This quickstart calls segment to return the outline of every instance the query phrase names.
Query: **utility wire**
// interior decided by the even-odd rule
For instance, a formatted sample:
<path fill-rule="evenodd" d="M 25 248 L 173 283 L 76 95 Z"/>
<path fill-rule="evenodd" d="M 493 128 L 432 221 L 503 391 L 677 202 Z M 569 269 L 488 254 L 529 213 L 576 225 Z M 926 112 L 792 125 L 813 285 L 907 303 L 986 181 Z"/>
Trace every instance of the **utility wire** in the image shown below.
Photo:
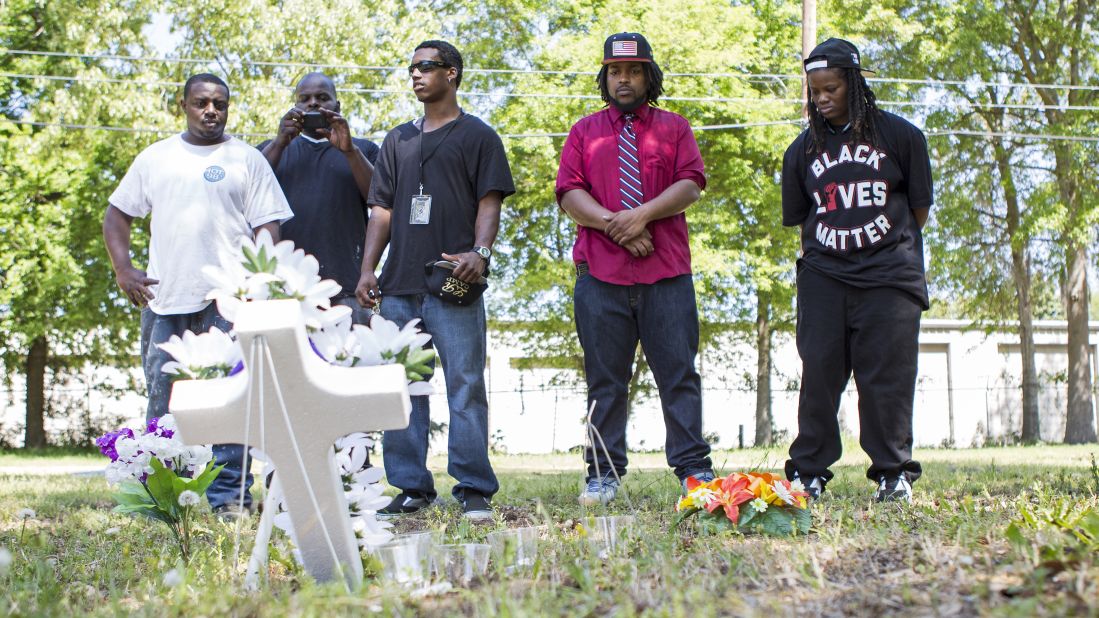
<path fill-rule="evenodd" d="M 977 131 L 946 129 L 931 129 L 924 131 L 928 136 L 935 137 L 949 135 L 984 137 L 996 137 L 1014 140 L 1038 140 L 1086 142 L 1099 142 L 1099 136 L 1080 136 Z M 18 125 L 61 128 L 72 130 L 97 130 L 134 133 L 170 134 L 182 132 L 180 129 L 166 129 L 135 127 L 124 127 L 53 122 L 15 120 L 4 118 L 5 122 Z M 766 121 L 731 124 L 691 126 L 693 131 L 727 130 L 793 124 L 803 124 L 801 118 L 788 120 Z M 566 137 L 567 133 L 546 133 L 499 134 L 500 138 L 511 139 L 554 138 Z M 274 137 L 269 133 L 231 133 L 235 137 L 259 138 L 264 139 Z M 376 132 L 365 137 L 384 138 L 384 133 Z"/>
<path fill-rule="evenodd" d="M 878 100 L 878 106 L 896 107 L 963 109 L 1010 109 L 1042 112 L 1049 108 L 1064 111 L 1099 111 L 1099 106 L 1002 103 L 979 103 L 960 101 L 900 101 Z M 16 79 L 42 79 L 54 81 L 101 83 L 124 83 L 142 86 L 167 87 L 182 87 L 181 82 L 136 80 L 100 77 L 70 76 L 0 72 L 0 76 Z M 685 102 L 762 104 L 786 104 L 795 105 L 803 103 L 801 99 L 770 97 L 720 97 L 664 96 L 661 100 Z M 481 98 L 531 98 L 581 100 L 601 100 L 599 95 L 551 93 L 482 92 L 459 92 L 462 97 Z M 338 93 L 345 93 L 412 97 L 411 91 L 401 90 L 344 87 L 336 89 Z M 252 83 L 249 88 L 292 91 L 294 87 L 265 83 Z"/>
<path fill-rule="evenodd" d="M 1 49 L 0 53 L 15 55 L 78 58 L 185 64 L 226 65 L 338 69 L 389 72 L 406 71 L 407 67 L 369 65 L 246 60 L 236 59 L 205 59 L 107 54 L 86 54 L 67 52 L 54 52 L 14 49 Z M 1099 86 L 1060 84 L 1043 84 L 958 80 L 944 80 L 870 77 L 866 79 L 871 82 L 928 85 L 947 85 L 965 87 L 995 87 L 1099 91 Z M 802 80 L 803 74 L 743 73 L 715 72 L 685 72 L 675 73 L 667 72 L 665 76 L 781 80 Z M 463 73 L 560 75 L 571 76 L 595 76 L 597 72 L 579 71 L 524 69 L 488 69 L 464 68 Z"/>

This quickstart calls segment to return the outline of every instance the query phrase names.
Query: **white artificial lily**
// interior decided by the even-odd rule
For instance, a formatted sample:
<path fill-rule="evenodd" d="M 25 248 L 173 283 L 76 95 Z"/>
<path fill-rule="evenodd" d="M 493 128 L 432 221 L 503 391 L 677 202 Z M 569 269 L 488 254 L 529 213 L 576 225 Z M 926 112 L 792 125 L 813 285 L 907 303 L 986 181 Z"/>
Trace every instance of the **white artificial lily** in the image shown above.
<path fill-rule="evenodd" d="M 795 505 L 797 502 L 790 490 L 786 488 L 784 484 L 779 480 L 775 480 L 772 484 L 772 489 L 786 504 Z"/>
<path fill-rule="evenodd" d="M 227 333 L 213 327 L 208 332 L 197 335 L 189 331 L 184 332 L 182 337 L 174 335 L 166 342 L 157 346 L 170 354 L 174 360 L 163 364 L 162 372 L 192 379 L 204 379 L 218 375 L 227 375 L 243 358 L 243 353 L 238 343 Z"/>
<path fill-rule="evenodd" d="M 378 315 L 371 317 L 369 328 L 357 324 L 353 329 L 360 342 L 360 365 L 375 365 L 391 363 L 399 353 L 408 348 L 421 348 L 432 338 L 429 334 L 420 332 L 416 327 L 420 320 L 416 319 L 410 321 L 402 328 Z"/>
<path fill-rule="evenodd" d="M 341 305 L 336 305 L 321 313 L 320 329 L 309 333 L 309 338 L 320 355 L 329 363 L 341 366 L 352 366 L 355 362 L 358 355 L 359 339 L 352 334 L 351 314 L 351 308 Z"/>

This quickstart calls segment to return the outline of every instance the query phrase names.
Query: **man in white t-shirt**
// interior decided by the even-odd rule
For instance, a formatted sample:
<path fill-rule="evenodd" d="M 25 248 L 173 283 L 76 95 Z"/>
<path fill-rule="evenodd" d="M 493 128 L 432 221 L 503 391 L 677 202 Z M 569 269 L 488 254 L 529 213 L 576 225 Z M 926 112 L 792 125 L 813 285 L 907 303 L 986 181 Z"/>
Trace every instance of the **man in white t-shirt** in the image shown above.
<path fill-rule="evenodd" d="M 149 396 L 147 420 L 167 414 L 171 388 L 170 378 L 160 368 L 171 358 L 157 345 L 188 330 L 201 334 L 214 326 L 227 332 L 232 326 L 217 312 L 216 305 L 205 298 L 211 289 L 200 271 L 205 264 L 225 265 L 236 258 L 241 241 L 266 228 L 277 242 L 280 223 L 294 216 L 267 161 L 253 147 L 224 133 L 231 93 L 223 80 L 211 74 L 196 74 L 187 80 L 180 103 L 187 119 L 187 131 L 154 143 L 139 154 L 110 198 L 103 225 L 105 243 L 121 290 L 135 306 L 141 307 L 141 355 Z M 251 508 L 251 474 L 246 475 L 244 497 L 240 492 L 242 476 L 247 469 L 242 445 L 214 445 L 215 460 L 226 467 L 206 492 L 212 508 L 222 516 L 241 515 Z M 130 258 L 130 241 L 133 218 L 151 215 L 148 273 L 135 267 Z"/>

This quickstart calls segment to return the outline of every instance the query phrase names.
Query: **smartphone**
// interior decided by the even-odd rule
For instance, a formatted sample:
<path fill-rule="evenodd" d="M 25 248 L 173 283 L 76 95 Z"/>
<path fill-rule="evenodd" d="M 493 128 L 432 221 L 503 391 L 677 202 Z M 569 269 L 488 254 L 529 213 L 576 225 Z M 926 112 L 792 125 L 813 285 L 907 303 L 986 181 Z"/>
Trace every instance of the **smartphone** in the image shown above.
<path fill-rule="evenodd" d="M 303 128 L 312 130 L 321 129 L 327 129 L 329 126 L 327 119 L 321 112 L 315 111 L 303 113 Z"/>

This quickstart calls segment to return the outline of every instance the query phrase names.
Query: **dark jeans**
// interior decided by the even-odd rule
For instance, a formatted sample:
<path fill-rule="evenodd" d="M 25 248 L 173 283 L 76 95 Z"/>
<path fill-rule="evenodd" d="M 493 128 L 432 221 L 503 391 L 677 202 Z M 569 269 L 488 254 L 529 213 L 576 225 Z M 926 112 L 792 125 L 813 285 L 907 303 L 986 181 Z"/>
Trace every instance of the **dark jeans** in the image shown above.
<path fill-rule="evenodd" d="M 420 328 L 432 336 L 431 343 L 439 355 L 445 380 L 450 417 L 448 429 L 448 473 L 458 482 L 452 489 L 452 495 L 461 501 L 466 488 L 491 498 L 498 490 L 499 485 L 491 465 L 488 452 L 488 404 L 485 374 L 487 347 L 486 322 L 483 298 L 468 307 L 451 304 L 429 294 L 384 296 L 381 310 L 384 317 L 402 327 L 411 319 L 421 318 Z M 383 463 L 388 483 L 406 492 L 432 500 L 437 496 L 432 474 L 426 466 L 429 437 L 429 396 L 412 396 L 409 426 L 405 429 L 385 431 L 383 438 Z"/>
<path fill-rule="evenodd" d="M 585 451 L 589 480 L 597 476 L 596 460 L 601 474 L 606 474 L 612 465 L 620 477 L 626 474 L 627 458 L 626 438 L 628 390 L 637 346 L 640 342 L 658 387 L 666 428 L 666 458 L 679 479 L 712 468 L 709 445 L 702 439 L 701 396 L 701 379 L 695 368 L 699 337 L 698 319 L 693 283 L 690 275 L 682 275 L 646 285 L 620 286 L 599 281 L 588 273 L 577 278 L 574 293 L 577 334 L 584 352 L 584 364 L 588 389 L 588 409 L 596 401 L 592 422 L 602 437 L 610 456 L 609 463 L 597 438 L 594 452 Z"/>
<path fill-rule="evenodd" d="M 853 373 L 859 395 L 860 444 L 872 461 L 866 477 L 876 481 L 883 475 L 904 474 L 910 483 L 921 475 L 921 465 L 912 459 L 912 414 L 919 348 L 918 338 L 922 309 L 918 300 L 906 292 L 891 287 L 857 288 L 802 267 L 797 276 L 797 347 L 803 364 L 798 416 L 799 432 L 791 447 L 785 470 L 790 478 L 796 470 L 804 477 L 819 476 L 827 481 L 833 477 L 829 468 L 843 453 L 837 414 L 841 395 Z"/>
<path fill-rule="evenodd" d="M 161 371 L 162 366 L 172 358 L 156 345 L 165 342 L 173 335 L 182 336 L 187 330 L 199 334 L 206 332 L 213 326 L 227 333 L 233 326 L 217 312 L 216 303 L 211 303 L 205 308 L 195 313 L 162 315 L 156 313 L 147 307 L 141 312 L 141 351 L 143 368 L 147 383 L 148 395 L 147 420 L 167 414 L 171 392 L 171 377 Z M 215 463 L 225 467 L 207 490 L 206 494 L 212 508 L 232 503 L 239 503 L 242 475 L 245 476 L 244 504 L 250 507 L 252 500 L 248 489 L 253 483 L 252 475 L 244 473 L 250 468 L 251 457 L 244 461 L 244 446 L 237 444 L 219 444 L 212 447 Z"/>

